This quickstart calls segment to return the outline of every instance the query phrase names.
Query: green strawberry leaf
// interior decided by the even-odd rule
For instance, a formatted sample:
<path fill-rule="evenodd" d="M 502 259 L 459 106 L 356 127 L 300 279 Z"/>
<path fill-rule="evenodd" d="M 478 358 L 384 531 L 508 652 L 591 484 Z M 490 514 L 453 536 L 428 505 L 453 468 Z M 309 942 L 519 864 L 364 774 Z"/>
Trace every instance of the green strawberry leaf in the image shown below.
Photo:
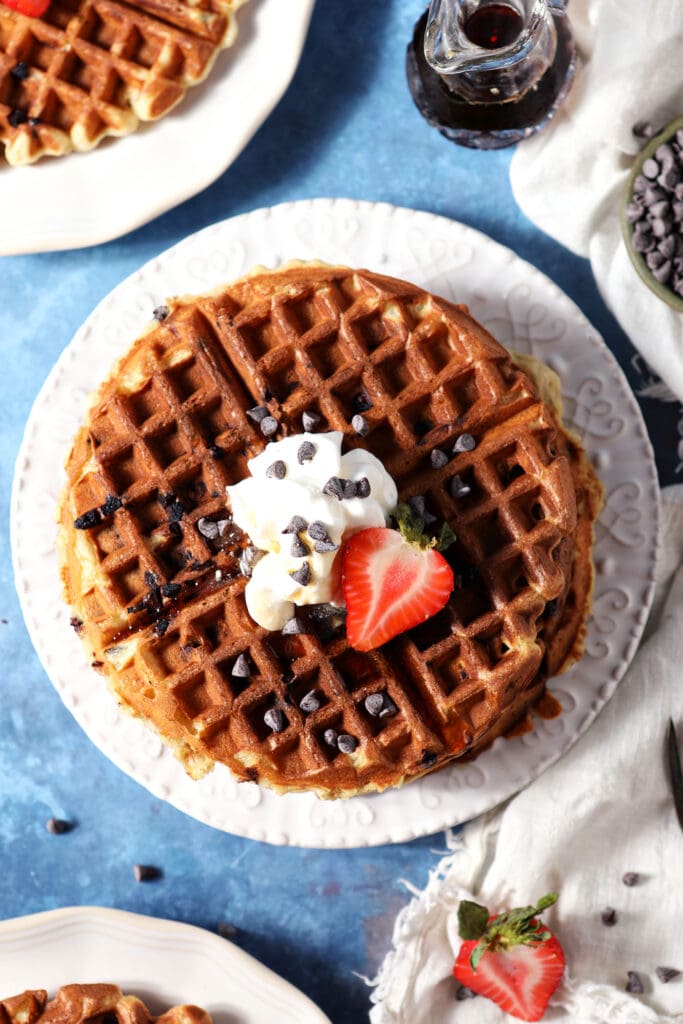
<path fill-rule="evenodd" d="M 484 938 L 474 947 L 470 956 L 470 964 L 472 971 L 476 973 L 477 968 L 481 959 L 488 948 L 488 944 Z"/>
<path fill-rule="evenodd" d="M 471 940 L 480 939 L 486 934 L 489 915 L 488 909 L 472 901 L 462 900 L 459 905 L 457 914 L 459 936 L 464 940 Z"/>
<path fill-rule="evenodd" d="M 456 535 L 448 523 L 444 521 L 436 547 L 437 551 L 442 552 L 452 545 L 456 539 Z"/>

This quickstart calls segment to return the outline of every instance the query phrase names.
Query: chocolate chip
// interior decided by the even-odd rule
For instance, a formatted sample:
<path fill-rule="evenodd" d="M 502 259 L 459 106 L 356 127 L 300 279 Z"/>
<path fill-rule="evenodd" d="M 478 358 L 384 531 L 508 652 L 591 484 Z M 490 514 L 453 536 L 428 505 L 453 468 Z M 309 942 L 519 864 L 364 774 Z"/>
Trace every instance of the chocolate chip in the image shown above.
<path fill-rule="evenodd" d="M 297 534 L 292 538 L 291 553 L 292 557 L 299 558 L 303 558 L 310 554 L 310 550 L 307 544 Z"/>
<path fill-rule="evenodd" d="M 450 491 L 451 495 L 455 500 L 466 496 L 471 492 L 471 487 L 465 483 L 460 476 L 456 474 L 450 481 Z"/>
<path fill-rule="evenodd" d="M 259 405 L 250 409 L 246 410 L 246 414 L 254 423 L 261 423 L 265 418 L 269 416 L 269 411 L 267 407 L 263 405 Z"/>
<path fill-rule="evenodd" d="M 633 971 L 628 971 L 627 974 L 628 979 L 625 990 L 630 993 L 639 994 L 644 994 L 644 987 L 639 975 Z"/>
<path fill-rule="evenodd" d="M 92 509 L 78 517 L 74 521 L 74 527 L 79 530 L 86 530 L 91 529 L 96 526 L 101 522 L 101 515 L 99 509 Z"/>
<path fill-rule="evenodd" d="M 312 460 L 317 452 L 317 446 L 311 442 L 305 441 L 299 446 L 297 453 L 297 460 L 300 466 L 301 465 Z"/>
<path fill-rule="evenodd" d="M 249 678 L 252 673 L 252 666 L 248 654 L 243 652 L 236 659 L 231 671 L 231 675 L 236 678 Z"/>
<path fill-rule="evenodd" d="M 337 739 L 337 747 L 339 751 L 346 754 L 350 754 L 354 752 L 358 745 L 357 739 L 348 734 L 340 734 Z"/>
<path fill-rule="evenodd" d="M 632 240 L 632 246 L 634 250 L 639 253 L 645 253 L 651 251 L 656 245 L 655 240 L 650 233 L 639 229 L 634 234 Z"/>
<path fill-rule="evenodd" d="M 360 436 L 365 437 L 369 432 L 369 424 L 365 417 L 362 414 L 358 413 L 353 416 L 351 423 L 352 429 Z"/>
<path fill-rule="evenodd" d="M 379 718 L 385 718 L 392 717 L 397 714 L 398 711 L 397 707 L 391 698 L 387 694 L 384 697 L 384 705 L 380 713 Z"/>
<path fill-rule="evenodd" d="M 645 176 L 641 174 L 636 177 L 634 184 L 634 192 L 637 194 L 642 193 L 649 187 L 650 183 L 647 178 L 643 177 Z"/>
<path fill-rule="evenodd" d="M 217 932 L 221 937 L 230 940 L 239 934 L 239 930 L 233 923 L 226 921 L 220 921 L 217 927 Z"/>
<path fill-rule="evenodd" d="M 328 553 L 338 549 L 339 545 L 334 543 L 329 537 L 327 540 L 317 541 L 314 544 L 315 551 L 319 553 Z"/>
<path fill-rule="evenodd" d="M 70 617 L 70 625 L 78 635 L 82 632 L 84 625 L 83 621 L 76 617 Z"/>
<path fill-rule="evenodd" d="M 363 390 L 353 397 L 352 402 L 353 407 L 357 413 L 363 413 L 369 410 L 373 407 L 373 402 L 364 390 Z"/>
<path fill-rule="evenodd" d="M 172 492 L 165 494 L 159 494 L 158 499 L 159 504 L 166 510 L 176 501 L 176 495 Z"/>
<path fill-rule="evenodd" d="M 300 619 L 295 616 L 287 621 L 282 628 L 281 633 L 283 635 L 298 635 L 306 633 L 306 627 Z"/>
<path fill-rule="evenodd" d="M 295 570 L 289 572 L 289 576 L 296 582 L 302 586 L 308 586 L 311 581 L 311 568 L 309 562 L 304 562 L 300 567 Z"/>
<path fill-rule="evenodd" d="M 283 731 L 285 727 L 285 720 L 283 712 L 279 709 L 275 708 L 269 708 L 265 713 L 263 717 L 263 721 L 273 733 L 277 734 Z"/>
<path fill-rule="evenodd" d="M 476 446 L 476 442 L 473 436 L 468 433 L 464 433 L 456 438 L 452 451 L 454 453 L 471 452 Z"/>
<path fill-rule="evenodd" d="M 606 907 L 601 913 L 601 920 L 603 924 L 610 927 L 615 925 L 617 923 L 618 917 L 616 910 L 611 907 Z"/>
<path fill-rule="evenodd" d="M 219 528 L 217 523 L 209 520 L 205 517 L 201 517 L 197 522 L 197 528 L 200 534 L 207 539 L 214 540 L 218 538 L 219 534 Z"/>
<path fill-rule="evenodd" d="M 421 765 L 425 767 L 432 767 L 437 761 L 437 754 L 427 749 L 423 749 L 421 759 Z"/>
<path fill-rule="evenodd" d="M 363 477 L 356 482 L 356 497 L 363 499 L 367 498 L 371 492 L 371 486 L 367 477 Z"/>
<path fill-rule="evenodd" d="M 646 259 L 646 263 L 650 270 L 654 270 L 662 265 L 666 261 L 666 257 L 656 249 L 647 254 Z"/>
<path fill-rule="evenodd" d="M 340 501 L 341 501 L 344 495 L 343 481 L 338 477 L 331 477 L 324 485 L 322 489 L 322 493 L 333 497 Z"/>
<path fill-rule="evenodd" d="M 633 125 L 632 130 L 633 135 L 638 138 L 647 139 L 654 137 L 657 133 L 657 130 L 650 122 L 642 120 Z"/>
<path fill-rule="evenodd" d="M 23 111 L 17 108 L 13 108 L 8 117 L 8 123 L 13 127 L 18 127 L 27 120 L 27 114 Z"/>
<path fill-rule="evenodd" d="M 133 867 L 134 880 L 139 883 L 143 882 L 156 881 L 162 877 L 162 871 L 158 867 L 150 865 L 135 864 Z"/>
<path fill-rule="evenodd" d="M 73 829 L 73 823 L 62 819 L 50 817 L 45 824 L 46 830 L 52 834 L 59 835 L 67 833 Z"/>
<path fill-rule="evenodd" d="M 111 515 L 123 506 L 122 500 L 117 496 L 113 494 L 109 494 L 104 504 L 100 508 L 100 512 L 103 517 Z"/>
<path fill-rule="evenodd" d="M 660 173 L 660 169 L 659 165 L 655 159 L 651 158 L 645 160 L 642 166 L 642 173 L 648 180 L 655 180 Z"/>
<path fill-rule="evenodd" d="M 670 278 L 672 266 L 671 261 L 667 261 L 652 271 L 652 275 L 660 284 L 666 284 Z"/>
<path fill-rule="evenodd" d="M 216 460 L 222 459 L 226 453 L 224 449 L 214 442 L 208 445 L 208 449 L 210 456 Z"/>
<path fill-rule="evenodd" d="M 337 745 L 338 735 L 337 731 L 331 728 L 325 730 L 323 737 L 325 743 L 331 746 L 336 748 Z"/>
<path fill-rule="evenodd" d="M 447 465 L 449 460 L 447 455 L 440 449 L 434 449 L 430 455 L 430 460 L 431 466 L 435 469 L 440 469 Z"/>
<path fill-rule="evenodd" d="M 302 423 L 303 427 L 306 432 L 315 432 L 321 421 L 320 415 L 312 411 L 307 410 L 302 413 Z"/>
<path fill-rule="evenodd" d="M 666 984 L 681 974 L 681 971 L 677 969 L 669 967 L 657 966 L 655 972 L 658 978 L 662 983 Z"/>
<path fill-rule="evenodd" d="M 372 717 L 378 717 L 384 706 L 384 693 L 375 693 L 366 697 L 364 703 L 365 708 Z"/>
<path fill-rule="evenodd" d="M 174 500 L 172 504 L 168 507 L 167 512 L 168 518 L 171 523 L 175 523 L 180 522 L 185 514 L 185 509 L 179 500 Z"/>
<path fill-rule="evenodd" d="M 343 479 L 342 482 L 344 499 L 351 499 L 356 497 L 357 491 L 357 486 L 355 481 L 346 479 Z"/>
<path fill-rule="evenodd" d="M 661 173 L 657 179 L 658 184 L 668 192 L 673 192 L 675 187 L 681 180 L 681 173 L 676 169 L 672 168 Z"/>
<path fill-rule="evenodd" d="M 41 124 L 41 118 L 36 116 L 28 116 L 28 123 L 30 127 L 35 127 Z"/>
<path fill-rule="evenodd" d="M 640 877 L 639 873 L 635 872 L 628 872 L 623 875 L 622 880 L 623 884 L 628 887 L 632 887 L 637 885 L 640 881 Z"/>
<path fill-rule="evenodd" d="M 273 436 L 277 431 L 279 427 L 278 421 L 272 416 L 268 415 L 261 420 L 259 425 L 262 435 L 266 437 Z"/>
<path fill-rule="evenodd" d="M 413 511 L 419 516 L 423 517 L 425 512 L 426 504 L 425 497 L 418 494 L 408 499 L 408 504 Z"/>
<path fill-rule="evenodd" d="M 311 539 L 322 541 L 329 540 L 329 534 L 325 524 L 320 521 L 313 521 L 308 527 L 308 533 Z"/>
<path fill-rule="evenodd" d="M 163 596 L 171 599 L 176 597 L 180 593 L 182 588 L 180 584 L 174 583 L 165 583 L 160 588 Z"/>
<path fill-rule="evenodd" d="M 165 618 L 160 618 L 155 624 L 153 628 L 153 632 L 157 637 L 161 637 L 165 635 L 170 625 L 169 619 Z"/>
<path fill-rule="evenodd" d="M 471 999 L 476 997 L 478 994 L 468 987 L 463 985 L 461 985 L 456 992 L 456 1001 L 463 1001 Z"/>
<path fill-rule="evenodd" d="M 13 78 L 18 81 L 24 81 L 29 75 L 29 67 L 25 61 L 18 61 L 11 70 L 10 73 Z"/>
<path fill-rule="evenodd" d="M 158 306 L 154 309 L 152 314 L 154 319 L 160 322 L 164 320 L 169 316 L 170 310 L 168 306 L 164 304 Z"/>
<path fill-rule="evenodd" d="M 294 515 L 290 520 L 286 527 L 282 531 L 283 534 L 295 534 L 306 530 L 308 524 L 306 520 L 299 515 Z"/>
<path fill-rule="evenodd" d="M 178 537 L 182 537 L 182 530 L 178 522 L 171 522 L 168 526 L 169 533 L 173 536 Z"/>
<path fill-rule="evenodd" d="M 286 476 L 287 468 L 285 462 L 281 460 L 277 460 L 266 468 L 266 478 L 282 479 Z"/>
<path fill-rule="evenodd" d="M 306 713 L 312 713 L 318 710 L 321 705 L 317 690 L 313 689 L 308 692 L 301 700 L 299 704 L 300 709 Z"/>

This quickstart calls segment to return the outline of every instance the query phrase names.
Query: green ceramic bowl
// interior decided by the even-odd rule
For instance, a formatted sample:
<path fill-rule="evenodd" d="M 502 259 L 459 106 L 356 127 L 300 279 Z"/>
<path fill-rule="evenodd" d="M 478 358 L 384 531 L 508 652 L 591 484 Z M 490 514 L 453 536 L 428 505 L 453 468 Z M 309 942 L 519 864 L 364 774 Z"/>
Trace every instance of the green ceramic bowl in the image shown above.
<path fill-rule="evenodd" d="M 669 141 L 675 134 L 677 130 L 683 128 L 683 115 L 672 121 L 642 149 L 635 160 L 627 181 L 621 212 L 622 232 L 630 259 L 640 277 L 652 292 L 676 311 L 683 312 L 683 299 L 667 286 L 658 282 L 653 276 L 643 256 L 632 248 L 633 226 L 626 216 L 626 208 L 632 200 L 635 179 L 641 172 L 644 161 L 651 157 L 662 143 Z"/>

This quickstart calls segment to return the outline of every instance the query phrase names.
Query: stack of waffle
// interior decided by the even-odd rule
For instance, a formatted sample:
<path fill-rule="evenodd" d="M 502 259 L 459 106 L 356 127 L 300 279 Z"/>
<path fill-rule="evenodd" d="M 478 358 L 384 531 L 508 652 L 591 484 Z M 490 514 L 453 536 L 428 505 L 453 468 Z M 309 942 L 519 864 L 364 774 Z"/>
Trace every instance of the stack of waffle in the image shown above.
<path fill-rule="evenodd" d="M 55 998 L 49 1001 L 46 990 L 29 990 L 19 995 L 0 1000 L 0 1024 L 83 1024 L 96 1021 L 100 1024 L 211 1024 L 211 1017 L 203 1010 L 195 1006 L 187 1005 L 173 1007 L 159 1017 L 152 1016 L 142 1001 L 134 996 L 124 996 L 117 986 L 109 984 L 74 984 L 61 987 Z"/>
<path fill-rule="evenodd" d="M 28 17 L 0 4 L 0 142 L 10 165 L 30 164 L 44 155 L 60 155 L 72 150 L 91 150 L 106 136 L 121 136 L 135 131 L 141 121 L 158 120 L 180 101 L 189 87 L 201 81 L 208 73 L 219 51 L 234 42 L 237 32 L 235 13 L 245 0 L 138 0 L 128 3 L 117 0 L 53 0 L 43 17 Z"/>
<path fill-rule="evenodd" d="M 216 762 L 227 764 L 238 778 L 263 782 L 281 791 L 310 789 L 324 796 L 346 796 L 396 785 L 481 749 L 523 717 L 544 692 L 546 681 L 580 653 L 592 582 L 592 529 L 601 491 L 582 453 L 527 375 L 467 311 L 410 284 L 364 271 L 316 265 L 294 265 L 277 272 L 260 272 L 203 297 L 175 300 L 156 312 L 156 322 L 133 346 L 100 390 L 70 454 L 61 512 L 60 545 L 67 598 L 93 664 L 105 674 L 121 705 L 154 726 L 196 777 Z M 305 632 L 269 633 L 250 620 L 244 601 L 249 541 L 230 521 L 224 489 L 249 475 L 247 463 L 267 442 L 254 407 L 265 407 L 277 428 L 270 440 L 303 432 L 302 422 L 344 432 L 346 445 L 372 450 L 396 481 L 401 502 L 412 500 L 453 529 L 458 539 L 447 553 L 457 584 L 444 611 L 375 651 L 361 654 L 348 645 L 342 619 L 323 607 L 296 610 Z M 361 412 L 369 429 L 360 437 L 350 423 Z M 344 750 L 329 739 L 336 734 L 356 740 Z M 455 443 L 465 433 L 476 446 Z"/>

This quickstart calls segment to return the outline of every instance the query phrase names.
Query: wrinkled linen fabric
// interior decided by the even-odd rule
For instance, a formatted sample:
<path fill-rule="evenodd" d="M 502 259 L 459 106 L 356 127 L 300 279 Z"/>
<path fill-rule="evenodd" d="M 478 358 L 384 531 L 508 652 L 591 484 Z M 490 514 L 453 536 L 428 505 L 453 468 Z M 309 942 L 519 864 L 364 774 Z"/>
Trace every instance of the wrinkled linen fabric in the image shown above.
<path fill-rule="evenodd" d="M 452 851 L 435 869 L 424 892 L 418 893 L 396 920 L 392 950 L 382 966 L 373 995 L 372 1024 L 510 1024 L 514 1019 L 483 997 L 458 1002 L 451 971 L 459 946 L 456 913 L 461 898 L 476 899 L 494 910 L 531 903 L 550 890 L 560 892 L 559 902 L 543 916 L 560 938 L 567 956 L 567 972 L 543 1020 L 568 1024 L 677 1024 L 683 1021 L 683 975 L 665 985 L 656 978 L 657 965 L 683 970 L 683 836 L 675 815 L 665 758 L 665 737 L 670 716 L 679 726 L 679 736 L 683 742 L 683 484 L 663 491 L 662 542 L 655 599 L 645 640 L 611 701 L 576 745 L 558 762 L 507 804 L 466 826 L 462 833 L 447 837 Z M 639 973 L 646 991 L 641 997 L 624 992 L 628 970 Z M 601 923 L 601 912 L 609 906 L 617 911 L 617 923 L 610 928 Z M 628 888 L 621 879 L 626 872 L 639 872 L 640 881 Z"/>
<path fill-rule="evenodd" d="M 621 234 L 620 215 L 629 169 L 644 141 L 635 137 L 631 128 L 638 122 L 647 121 L 659 128 L 683 113 L 683 0 L 570 0 L 569 15 L 582 59 L 567 104 L 543 132 L 519 145 L 511 163 L 511 182 L 515 198 L 526 215 L 540 228 L 579 255 L 589 258 L 600 293 L 631 341 L 679 399 L 683 402 L 683 314 L 672 310 L 642 283 L 631 263 Z"/>

